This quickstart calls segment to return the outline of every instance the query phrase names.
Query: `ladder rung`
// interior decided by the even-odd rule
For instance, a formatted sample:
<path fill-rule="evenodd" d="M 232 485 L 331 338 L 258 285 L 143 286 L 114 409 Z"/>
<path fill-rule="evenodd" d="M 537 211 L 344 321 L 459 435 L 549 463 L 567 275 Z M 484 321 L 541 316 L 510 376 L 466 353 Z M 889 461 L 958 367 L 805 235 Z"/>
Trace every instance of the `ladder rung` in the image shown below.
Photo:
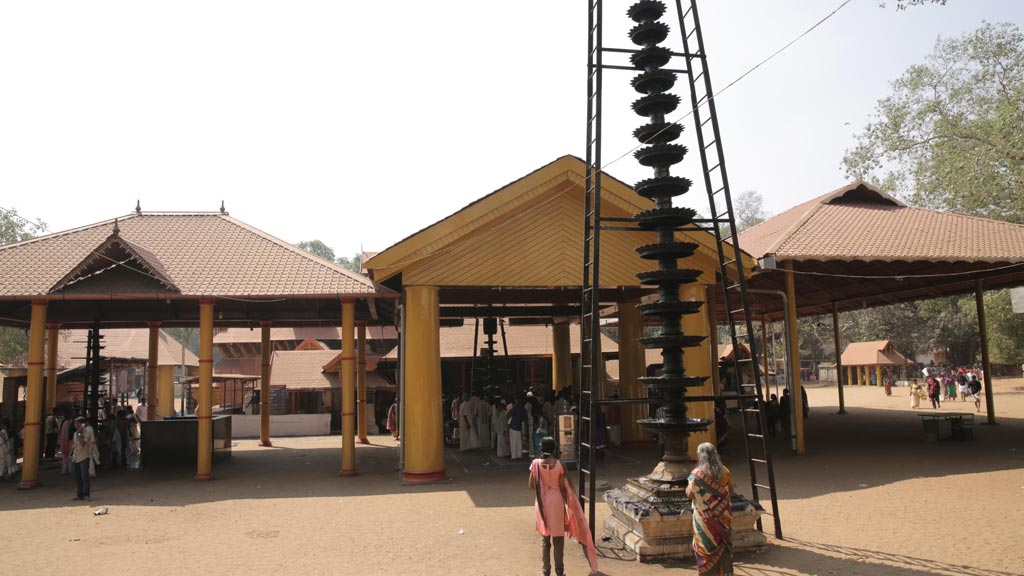
<path fill-rule="evenodd" d="M 706 150 L 712 146 L 717 142 L 717 140 L 713 140 L 703 147 L 704 150 Z"/>
<path fill-rule="evenodd" d="M 741 409 L 741 412 L 754 413 L 760 413 L 760 409 L 748 408 L 744 408 L 746 409 Z"/>
<path fill-rule="evenodd" d="M 761 434 L 752 433 L 748 433 L 747 436 L 751 438 L 758 438 L 762 439 L 766 437 L 765 436 Z"/>
<path fill-rule="evenodd" d="M 767 464 L 767 460 L 754 458 L 750 458 L 751 461 L 763 464 Z"/>
<path fill-rule="evenodd" d="M 754 483 L 754 486 L 767 490 L 772 491 L 772 488 L 768 486 Z"/>

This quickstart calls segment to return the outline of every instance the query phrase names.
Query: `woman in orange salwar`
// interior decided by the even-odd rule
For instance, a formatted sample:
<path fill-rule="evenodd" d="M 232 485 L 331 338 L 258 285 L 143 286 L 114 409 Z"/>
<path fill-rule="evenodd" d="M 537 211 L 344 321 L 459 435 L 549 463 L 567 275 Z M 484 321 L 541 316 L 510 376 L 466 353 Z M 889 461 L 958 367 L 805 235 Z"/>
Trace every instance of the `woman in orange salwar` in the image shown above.
<path fill-rule="evenodd" d="M 556 442 L 552 437 L 544 437 L 541 442 L 541 457 L 532 461 L 530 468 L 529 488 L 536 493 L 535 511 L 537 531 L 542 535 L 542 572 L 544 576 L 551 576 L 551 548 L 554 547 L 554 567 L 556 576 L 564 576 L 563 552 L 564 548 L 564 537 L 567 535 L 581 543 L 590 564 L 591 574 L 597 573 L 596 551 L 588 523 L 563 466 L 555 456 Z"/>
<path fill-rule="evenodd" d="M 730 471 L 722 463 L 715 447 L 709 443 L 703 443 L 698 446 L 698 464 L 689 477 L 686 495 L 693 501 L 693 547 L 699 576 L 712 575 L 733 576 L 731 532 L 731 497 L 734 492 Z"/>

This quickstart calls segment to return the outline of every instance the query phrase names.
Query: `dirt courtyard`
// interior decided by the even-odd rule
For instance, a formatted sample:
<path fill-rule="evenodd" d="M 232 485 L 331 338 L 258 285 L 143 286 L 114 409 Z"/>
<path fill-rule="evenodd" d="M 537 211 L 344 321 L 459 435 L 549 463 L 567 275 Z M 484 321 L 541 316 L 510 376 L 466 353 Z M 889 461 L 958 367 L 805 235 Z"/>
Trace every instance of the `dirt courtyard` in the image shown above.
<path fill-rule="evenodd" d="M 145 574 L 234 574 L 539 575 L 539 541 L 533 527 L 532 492 L 527 489 L 527 461 L 503 461 L 478 453 L 447 452 L 448 483 L 415 487 L 400 485 L 395 444 L 389 437 L 373 437 L 375 444 L 357 448 L 358 477 L 338 478 L 341 438 L 336 437 L 274 438 L 274 448 L 259 448 L 254 440 L 237 440 L 230 462 L 214 466 L 215 482 L 192 482 L 192 470 L 101 472 L 94 482 L 92 503 L 71 502 L 75 484 L 52 465 L 43 467 L 41 488 L 19 493 L 14 482 L 0 483 L 0 563 L 3 574 L 65 574 L 76 568 Z M 769 551 L 736 557 L 737 575 L 929 575 L 1000 576 L 1024 574 L 1024 553 L 1019 542 L 1024 534 L 1024 379 L 1002 379 L 995 382 L 997 426 L 982 425 L 984 413 L 978 415 L 974 442 L 925 442 L 919 417 L 910 408 L 905 387 L 887 398 L 879 387 L 846 387 L 847 415 L 837 416 L 836 388 L 808 388 L 811 411 L 807 424 L 807 454 L 796 458 L 779 439 L 773 443 L 785 541 L 769 537 Z M 657 454 L 651 450 L 613 450 L 598 474 L 613 485 L 651 470 Z M 647 564 L 615 559 L 607 548 L 600 562 L 603 575 L 695 574 L 692 561 Z M 727 458 L 740 493 L 750 493 L 737 426 Z M 588 573 L 578 547 L 566 546 L 567 573 L 574 576 Z M 943 404 L 941 411 L 975 412 L 972 402 Z M 599 504 L 599 525 L 608 507 Z M 93 515 L 101 506 L 108 509 L 107 515 Z"/>

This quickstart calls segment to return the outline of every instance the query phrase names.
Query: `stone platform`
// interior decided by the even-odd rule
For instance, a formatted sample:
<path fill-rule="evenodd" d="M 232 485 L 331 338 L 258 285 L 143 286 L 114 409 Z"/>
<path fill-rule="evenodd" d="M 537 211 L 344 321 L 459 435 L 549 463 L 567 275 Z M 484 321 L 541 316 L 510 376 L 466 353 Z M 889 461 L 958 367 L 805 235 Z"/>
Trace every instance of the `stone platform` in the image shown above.
<path fill-rule="evenodd" d="M 653 561 L 692 557 L 692 502 L 684 496 L 685 487 L 667 485 L 642 477 L 628 480 L 624 488 L 605 492 L 605 499 L 613 513 L 604 523 L 605 532 L 618 540 L 641 561 Z M 732 540 L 734 552 L 754 552 L 766 550 L 767 540 L 764 534 L 756 528 L 756 522 L 765 511 L 760 505 L 737 494 L 732 500 Z"/>

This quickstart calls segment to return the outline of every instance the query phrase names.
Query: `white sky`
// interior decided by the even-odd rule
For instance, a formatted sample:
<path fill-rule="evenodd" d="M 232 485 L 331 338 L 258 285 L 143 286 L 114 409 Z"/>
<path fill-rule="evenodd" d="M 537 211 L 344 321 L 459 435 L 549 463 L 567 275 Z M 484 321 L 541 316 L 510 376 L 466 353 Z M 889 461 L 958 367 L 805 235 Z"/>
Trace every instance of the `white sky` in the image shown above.
<path fill-rule="evenodd" d="M 582 0 L 454 1 L 130 1 L 0 2 L 0 205 L 62 230 L 129 213 L 139 199 L 144 211 L 213 211 L 224 201 L 231 215 L 292 243 L 319 238 L 344 256 L 363 248 L 378 251 L 564 154 L 585 155 L 586 2 Z M 884 10 L 873 0 L 854 0 L 829 21 L 721 96 L 718 104 L 732 191 L 759 190 L 772 214 L 844 184 L 839 160 L 895 77 L 930 53 L 938 35 L 957 36 L 987 21 L 1024 24 L 1024 2 L 1016 0 L 948 0 L 948 5 L 895 10 L 895 0 Z M 720 88 L 838 6 L 841 0 L 705 0 L 699 4 L 714 86 Z M 633 147 L 630 132 L 643 121 L 630 111 L 629 72 L 606 72 L 605 163 Z M 606 46 L 630 48 L 625 10 L 632 3 L 607 0 Z M 627 183 L 650 176 L 629 155 L 607 170 Z M 675 173 L 700 180 L 699 156 L 694 151 Z"/>

